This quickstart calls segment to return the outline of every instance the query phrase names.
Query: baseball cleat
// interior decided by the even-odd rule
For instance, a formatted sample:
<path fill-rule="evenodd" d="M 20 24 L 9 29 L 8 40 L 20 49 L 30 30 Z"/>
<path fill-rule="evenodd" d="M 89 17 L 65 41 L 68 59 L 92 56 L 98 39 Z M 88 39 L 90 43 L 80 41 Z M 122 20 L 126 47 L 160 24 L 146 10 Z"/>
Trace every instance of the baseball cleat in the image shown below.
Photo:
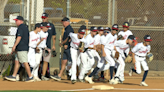
<path fill-rule="evenodd" d="M 16 77 L 13 77 L 12 75 L 10 76 L 6 76 L 5 79 L 11 81 L 16 81 Z"/>
<path fill-rule="evenodd" d="M 61 76 L 60 78 L 57 74 L 57 76 L 50 76 L 51 78 L 57 81 L 61 81 Z"/>
<path fill-rule="evenodd" d="M 85 81 L 82 79 L 78 79 L 78 82 L 80 82 L 84 83 Z"/>
<path fill-rule="evenodd" d="M 34 77 L 34 81 L 41 81 L 41 79 L 37 77 Z"/>
<path fill-rule="evenodd" d="M 71 81 L 73 85 L 74 84 L 76 83 L 76 80 L 73 80 Z"/>
<path fill-rule="evenodd" d="M 114 79 L 110 79 L 112 80 L 109 80 L 109 84 L 114 84 Z"/>
<path fill-rule="evenodd" d="M 24 81 L 27 82 L 34 82 L 34 78 L 32 77 L 33 78 L 28 78 Z"/>
<path fill-rule="evenodd" d="M 145 82 L 141 82 L 140 85 L 141 86 L 148 86 Z"/>
<path fill-rule="evenodd" d="M 50 79 L 44 76 L 43 77 L 42 75 L 41 80 L 46 81 L 48 81 Z"/>
<path fill-rule="evenodd" d="M 19 81 L 20 80 L 19 75 L 18 73 L 16 76 L 16 81 Z"/>
<path fill-rule="evenodd" d="M 132 72 L 132 68 L 130 68 L 129 72 L 129 76 L 132 76 L 133 70 Z"/>
<path fill-rule="evenodd" d="M 85 80 L 91 84 L 94 84 L 93 80 L 92 82 L 92 77 L 90 77 L 86 76 L 85 79 Z"/>

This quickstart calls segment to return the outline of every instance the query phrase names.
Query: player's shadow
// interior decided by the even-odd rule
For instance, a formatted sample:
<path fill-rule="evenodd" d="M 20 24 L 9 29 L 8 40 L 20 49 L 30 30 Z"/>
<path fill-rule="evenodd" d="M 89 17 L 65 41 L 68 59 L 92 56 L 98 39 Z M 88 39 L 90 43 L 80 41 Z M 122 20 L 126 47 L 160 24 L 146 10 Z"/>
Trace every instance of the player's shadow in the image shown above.
<path fill-rule="evenodd" d="M 129 83 L 123 83 L 123 85 L 137 85 L 139 84 Z"/>

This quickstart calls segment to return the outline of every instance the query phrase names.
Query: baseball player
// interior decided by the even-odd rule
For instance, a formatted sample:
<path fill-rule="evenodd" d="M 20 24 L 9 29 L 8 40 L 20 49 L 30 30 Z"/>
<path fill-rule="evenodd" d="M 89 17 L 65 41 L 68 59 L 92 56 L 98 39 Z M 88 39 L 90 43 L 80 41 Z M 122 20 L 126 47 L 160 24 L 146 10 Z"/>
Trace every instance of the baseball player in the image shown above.
<path fill-rule="evenodd" d="M 142 81 L 140 84 L 142 86 L 148 86 L 145 82 L 145 80 L 147 76 L 149 68 L 146 61 L 146 56 L 152 55 L 151 56 L 153 55 L 151 54 L 149 54 L 151 49 L 151 46 L 149 45 L 152 40 L 150 36 L 151 35 L 145 35 L 144 37 L 144 41 L 142 42 L 137 44 L 132 50 L 132 54 L 133 62 L 135 65 L 135 69 L 133 68 L 130 70 L 129 75 L 132 76 L 132 73 L 135 72 L 137 74 L 141 74 L 141 64 L 145 72 L 144 73 Z"/>
<path fill-rule="evenodd" d="M 90 29 L 91 33 L 86 36 L 85 41 L 85 47 L 84 45 L 85 51 L 82 53 L 80 53 L 81 61 L 82 67 L 81 65 L 81 70 L 79 76 L 79 80 L 82 82 L 84 78 L 84 76 L 90 69 L 91 71 L 92 66 L 93 68 L 94 62 L 94 57 L 91 51 L 94 50 L 96 50 L 96 46 L 94 46 L 95 41 L 94 38 L 98 30 L 97 31 L 97 27 L 91 27 Z"/>
<path fill-rule="evenodd" d="M 40 39 L 37 44 L 37 49 L 39 49 L 39 52 L 37 53 L 35 53 L 35 62 L 36 60 L 35 65 L 35 66 L 33 70 L 34 81 L 41 81 L 38 76 L 38 71 L 40 62 L 42 58 L 42 54 L 44 49 L 47 49 L 46 42 L 48 36 L 48 32 L 47 32 L 49 27 L 47 22 L 43 22 L 41 23 L 42 27 L 41 26 L 42 30 L 37 34 L 40 36 Z M 43 81 L 45 78 L 42 78 Z"/>
<path fill-rule="evenodd" d="M 96 68 L 95 68 L 91 74 L 88 75 L 90 76 L 86 76 L 85 79 L 87 81 L 91 84 L 95 83 L 92 81 L 92 76 L 96 74 L 99 69 L 103 67 L 105 60 L 110 64 L 110 75 L 111 77 L 110 81 L 113 77 L 113 69 L 114 71 L 115 61 L 114 60 L 111 56 L 112 52 L 114 49 L 115 35 L 117 33 L 118 29 L 118 25 L 116 24 L 114 24 L 112 28 L 113 29 L 115 30 L 111 30 L 113 31 L 107 35 L 106 35 L 105 39 L 101 40 L 102 48 L 102 57 L 100 62 L 98 62 L 98 64 Z M 109 67 L 108 68 L 109 70 Z"/>
<path fill-rule="evenodd" d="M 129 29 L 129 23 L 128 22 L 124 22 L 122 26 L 123 27 L 123 31 L 121 31 L 117 34 L 120 35 L 122 35 L 124 39 L 127 39 L 129 35 L 133 35 L 133 34 Z"/>
<path fill-rule="evenodd" d="M 125 64 L 124 60 L 125 58 L 125 54 L 124 54 L 127 48 L 128 49 L 131 47 L 129 46 L 133 46 L 135 41 L 136 41 L 136 39 L 134 35 L 130 35 L 127 39 L 128 40 L 119 40 L 114 43 L 114 48 L 116 52 L 119 52 L 119 56 L 117 60 L 116 60 L 118 64 L 117 72 L 116 73 L 114 78 L 114 82 L 111 84 L 123 83 L 124 79 L 125 81 L 124 76 L 124 72 Z"/>
<path fill-rule="evenodd" d="M 30 65 L 32 71 L 32 67 L 33 68 L 34 68 L 36 64 L 34 63 L 36 63 L 35 59 L 36 61 L 35 56 L 35 52 L 36 54 L 35 50 L 37 46 L 38 40 L 39 42 L 40 37 L 38 33 L 39 32 L 41 31 L 41 24 L 39 23 L 38 22 L 35 26 L 35 30 L 30 32 L 29 41 L 29 46 L 28 57 L 28 61 Z M 34 75 L 33 72 L 32 73 L 32 75 Z"/>

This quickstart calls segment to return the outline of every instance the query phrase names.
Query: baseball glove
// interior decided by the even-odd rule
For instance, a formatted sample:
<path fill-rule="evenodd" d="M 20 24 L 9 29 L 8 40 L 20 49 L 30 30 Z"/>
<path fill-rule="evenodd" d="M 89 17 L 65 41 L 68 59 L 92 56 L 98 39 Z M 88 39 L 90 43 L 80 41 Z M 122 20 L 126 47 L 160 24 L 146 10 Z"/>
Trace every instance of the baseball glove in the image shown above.
<path fill-rule="evenodd" d="M 35 49 L 36 54 L 37 53 L 41 52 L 40 51 L 40 50 L 37 46 Z"/>
<path fill-rule="evenodd" d="M 121 35 L 119 35 L 117 39 L 118 40 L 123 40 L 125 38 Z"/>
<path fill-rule="evenodd" d="M 119 52 L 116 51 L 115 54 L 115 58 L 118 59 L 119 57 Z"/>
<path fill-rule="evenodd" d="M 78 48 L 80 52 L 84 52 L 84 43 L 82 42 L 81 41 L 78 47 Z"/>
<path fill-rule="evenodd" d="M 52 56 L 55 57 L 56 57 L 57 54 L 55 50 L 52 51 Z"/>
<path fill-rule="evenodd" d="M 125 59 L 126 64 L 127 63 L 131 63 L 132 62 L 132 58 L 129 54 Z"/>
<path fill-rule="evenodd" d="M 153 60 L 153 56 L 154 57 L 152 53 L 148 53 L 150 54 L 147 54 L 148 59 L 149 57 L 148 63 L 149 63 Z"/>
<path fill-rule="evenodd" d="M 43 51 L 43 56 L 46 57 L 51 53 L 46 49 Z"/>

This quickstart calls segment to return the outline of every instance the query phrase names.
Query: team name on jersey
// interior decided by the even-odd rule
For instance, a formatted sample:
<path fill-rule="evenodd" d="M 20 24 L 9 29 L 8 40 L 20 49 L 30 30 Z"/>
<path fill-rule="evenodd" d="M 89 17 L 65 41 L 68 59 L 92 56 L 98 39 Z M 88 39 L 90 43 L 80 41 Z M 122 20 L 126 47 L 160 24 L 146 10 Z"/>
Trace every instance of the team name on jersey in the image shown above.
<path fill-rule="evenodd" d="M 129 47 L 124 47 L 126 48 L 120 48 L 121 50 L 125 50 Z"/>
<path fill-rule="evenodd" d="M 108 44 L 113 44 L 115 41 L 115 40 L 111 42 Z"/>
<path fill-rule="evenodd" d="M 148 49 L 144 50 L 146 51 L 139 51 L 139 53 L 147 53 Z"/>
<path fill-rule="evenodd" d="M 124 40 L 127 36 L 128 35 L 124 35 Z"/>
<path fill-rule="evenodd" d="M 36 41 L 40 38 L 38 36 L 38 38 L 32 40 L 32 41 Z"/>
<path fill-rule="evenodd" d="M 73 42 L 73 44 L 77 44 L 75 45 L 79 46 L 79 43 Z"/>
<path fill-rule="evenodd" d="M 94 45 L 95 40 L 94 42 L 90 43 L 90 45 Z"/>

